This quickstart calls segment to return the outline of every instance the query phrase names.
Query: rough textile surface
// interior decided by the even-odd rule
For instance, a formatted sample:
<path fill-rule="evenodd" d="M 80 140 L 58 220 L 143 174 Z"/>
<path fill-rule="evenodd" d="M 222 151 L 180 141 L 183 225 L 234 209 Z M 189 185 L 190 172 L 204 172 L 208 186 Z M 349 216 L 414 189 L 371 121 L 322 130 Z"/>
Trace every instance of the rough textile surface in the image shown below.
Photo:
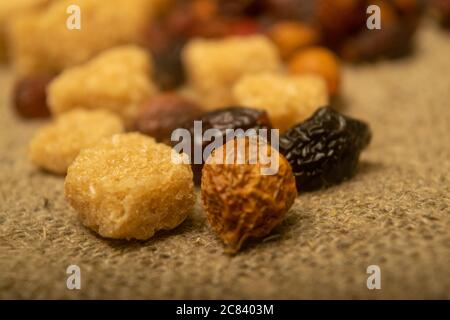
<path fill-rule="evenodd" d="M 104 240 L 83 227 L 63 197 L 63 179 L 37 170 L 26 160 L 26 147 L 31 135 L 41 123 L 19 121 L 11 112 L 7 101 L 12 79 L 7 70 L 1 71 L 0 140 L 0 298 L 136 298 L 140 299 L 167 298 L 443 298 L 450 299 L 450 174 L 450 47 L 449 34 L 428 25 L 420 31 L 417 51 L 407 59 L 345 68 L 344 81 L 345 113 L 370 121 L 374 134 L 373 142 L 363 156 L 358 175 L 350 181 L 323 191 L 301 194 L 283 224 L 261 243 L 252 243 L 241 253 L 233 257 L 224 254 L 221 242 L 213 233 L 199 209 L 174 231 L 161 233 L 147 242 L 128 242 Z M 382 272 L 382 290 L 368 290 L 366 268 L 373 264 L 379 265 Z M 71 263 L 81 267 L 81 290 L 66 289 L 66 269 Z"/>

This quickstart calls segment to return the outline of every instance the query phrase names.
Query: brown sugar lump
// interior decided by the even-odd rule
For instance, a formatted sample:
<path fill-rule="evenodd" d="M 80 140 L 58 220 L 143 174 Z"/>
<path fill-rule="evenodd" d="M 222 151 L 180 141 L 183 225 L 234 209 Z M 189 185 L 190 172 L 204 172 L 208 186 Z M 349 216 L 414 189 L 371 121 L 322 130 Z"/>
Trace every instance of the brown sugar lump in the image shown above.
<path fill-rule="evenodd" d="M 58 174 L 65 174 L 68 167 L 73 161 L 82 149 L 89 147 L 97 143 L 103 138 L 111 136 L 115 134 L 123 132 L 123 126 L 120 118 L 109 112 L 100 110 L 90 111 L 79 109 L 67 113 L 59 117 L 52 123 L 38 130 L 36 134 L 31 141 L 29 151 L 29 155 L 32 162 L 38 166 L 51 172 Z"/>
<path fill-rule="evenodd" d="M 268 235 L 275 227 L 279 225 L 294 202 L 297 194 L 293 172 L 287 160 L 275 149 L 262 140 L 255 137 L 243 137 L 229 141 L 211 154 L 203 168 L 201 190 L 202 206 L 210 224 L 227 246 L 229 252 L 233 253 L 239 250 L 242 244 L 249 238 L 260 238 Z"/>
<path fill-rule="evenodd" d="M 67 69 L 52 81 L 48 89 L 48 103 L 53 114 L 57 115 L 72 109 L 80 107 L 88 109 L 106 109 L 120 115 L 127 126 L 133 123 L 140 104 L 150 98 L 156 92 L 156 88 L 151 80 L 152 62 L 146 51 L 138 47 L 130 45 L 111 49 L 102 53 L 87 63 Z"/>
<path fill-rule="evenodd" d="M 320 107 L 327 105 L 329 99 L 326 82 L 322 77 L 314 75 L 301 75 L 289 76 L 280 74 L 262 73 L 244 76 L 234 87 L 233 92 L 234 98 L 238 104 L 243 106 L 262 109 L 267 111 L 274 127 L 283 131 L 296 124 L 308 118 Z"/>
<path fill-rule="evenodd" d="M 214 109 L 226 106 L 232 102 L 231 97 L 231 88 L 238 79 L 244 75 L 250 73 L 268 71 L 276 71 L 281 68 L 281 64 L 276 47 L 268 38 L 260 35 L 255 36 L 237 37 L 229 37 L 222 39 L 196 39 L 192 40 L 188 43 L 183 51 L 183 59 L 186 69 L 189 83 L 198 93 L 208 107 Z"/>
<path fill-rule="evenodd" d="M 44 7 L 52 0 L 15 0 L 13 1 L 0 1 L 0 60 L 5 59 L 7 55 L 6 37 L 7 33 L 7 29 L 10 22 L 17 16 L 30 11 L 37 10 Z"/>
<path fill-rule="evenodd" d="M 141 36 L 142 30 L 155 13 L 155 1 L 149 0 L 110 0 L 106 1 L 90 0 L 61 0 L 53 2 L 42 10 L 22 15 L 10 23 L 8 34 L 9 43 L 12 53 L 12 59 L 16 72 L 23 76 L 38 73 L 57 73 L 68 67 L 84 62 L 102 51 L 115 46 L 138 42 Z M 72 6 L 78 6 L 81 15 L 79 29 L 68 28 L 68 22 L 73 22 L 67 8 L 76 8 Z"/>
<path fill-rule="evenodd" d="M 156 231 L 173 229 L 183 222 L 193 207 L 195 200 L 194 196 L 193 175 L 189 164 L 184 164 L 185 157 L 173 151 L 169 146 L 158 143 L 152 138 L 136 133 L 114 135 L 93 147 L 83 150 L 70 167 L 65 182 L 65 191 L 66 199 L 77 212 L 84 225 L 99 233 L 102 237 L 121 239 L 136 239 L 145 240 L 153 236 Z"/>

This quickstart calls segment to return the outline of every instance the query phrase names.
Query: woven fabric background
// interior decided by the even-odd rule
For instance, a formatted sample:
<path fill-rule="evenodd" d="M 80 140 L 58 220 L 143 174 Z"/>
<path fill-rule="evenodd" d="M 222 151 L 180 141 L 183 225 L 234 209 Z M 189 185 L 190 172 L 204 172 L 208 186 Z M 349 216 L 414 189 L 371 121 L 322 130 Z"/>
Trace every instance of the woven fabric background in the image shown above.
<path fill-rule="evenodd" d="M 282 298 L 450 298 L 450 36 L 433 25 L 421 29 L 415 54 L 405 59 L 345 68 L 344 84 L 345 113 L 370 121 L 374 134 L 373 143 L 363 155 L 358 175 L 350 181 L 323 191 L 301 194 L 283 224 L 262 242 L 249 245 L 245 251 L 233 257 L 224 254 L 222 244 L 210 229 L 199 209 L 175 231 L 161 233 L 147 242 L 113 241 L 102 239 L 82 226 L 64 199 L 62 178 L 39 171 L 29 163 L 26 156 L 27 144 L 33 133 L 43 122 L 38 121 L 24 122 L 14 116 L 8 102 L 12 81 L 8 70 L 2 70 L 0 79 L 0 298 L 134 298 L 143 299 L 164 298 L 245 298 L 263 299 Z M 82 289 L 71 291 L 66 288 L 66 269 L 72 263 L 81 267 Z M 366 267 L 379 264 L 382 274 L 382 290 L 368 290 L 366 286 Z"/>

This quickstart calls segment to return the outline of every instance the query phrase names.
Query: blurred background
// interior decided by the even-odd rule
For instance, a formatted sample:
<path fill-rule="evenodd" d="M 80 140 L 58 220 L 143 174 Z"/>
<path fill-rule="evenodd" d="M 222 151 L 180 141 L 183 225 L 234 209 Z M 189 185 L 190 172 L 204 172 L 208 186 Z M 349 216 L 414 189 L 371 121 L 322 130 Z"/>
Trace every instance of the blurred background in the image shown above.
<path fill-rule="evenodd" d="M 0 0 L 0 151 L 0 298 L 35 298 L 252 299 L 349 298 L 370 299 L 425 298 L 450 299 L 450 151 L 447 144 L 450 131 L 449 87 L 450 83 L 450 0 L 107 0 Z M 291 75 L 316 74 L 325 80 L 331 105 L 345 113 L 367 121 L 373 130 L 373 141 L 362 157 L 357 176 L 341 185 L 310 193 L 300 194 L 287 218 L 271 237 L 232 258 L 224 254 L 221 242 L 211 231 L 199 207 L 175 232 L 161 234 L 145 242 L 126 242 L 101 239 L 81 225 L 64 199 L 62 178 L 38 170 L 27 160 L 27 146 L 36 129 L 51 119 L 47 98 L 48 84 L 65 70 L 89 61 L 105 50 L 127 44 L 135 44 L 145 49 L 154 62 L 152 80 L 160 92 L 173 92 L 192 99 L 202 107 L 210 104 L 205 95 L 194 91 L 183 57 L 183 50 L 193 38 L 224 39 L 231 37 L 250 37 L 260 34 L 276 48 L 285 73 Z M 71 264 L 80 265 L 83 273 L 82 291 L 66 290 L 66 267 Z M 374 263 L 382 269 L 382 290 L 368 291 L 366 268 Z M 375 4 L 381 9 L 381 30 L 367 30 L 367 7 Z M 71 13 L 66 10 L 73 3 L 81 8 L 81 30 L 70 30 L 65 26 Z M 221 96 L 214 105 L 228 104 L 227 97 Z"/>

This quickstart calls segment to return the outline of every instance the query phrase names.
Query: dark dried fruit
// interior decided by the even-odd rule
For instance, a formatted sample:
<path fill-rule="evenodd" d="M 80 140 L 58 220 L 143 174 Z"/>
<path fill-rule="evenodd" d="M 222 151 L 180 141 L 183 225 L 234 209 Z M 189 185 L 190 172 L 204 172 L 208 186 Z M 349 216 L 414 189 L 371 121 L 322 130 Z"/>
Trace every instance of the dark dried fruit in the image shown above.
<path fill-rule="evenodd" d="M 230 253 L 234 253 L 238 251 L 245 240 L 249 238 L 260 238 L 269 234 L 282 220 L 287 212 L 294 202 L 297 194 L 295 184 L 295 179 L 290 166 L 286 159 L 273 148 L 255 137 L 251 138 L 245 137 L 229 141 L 213 153 L 208 159 L 203 170 L 201 189 L 202 203 L 204 211 L 210 224 L 227 246 Z M 273 164 L 263 164 L 259 161 L 249 161 L 262 158 L 257 155 L 250 154 L 251 150 L 270 157 L 278 164 L 278 168 L 271 174 L 263 174 L 265 168 L 272 167 Z M 236 164 L 238 157 L 246 160 Z"/>
<path fill-rule="evenodd" d="M 185 42 L 184 40 L 174 39 L 162 50 L 158 51 L 153 51 L 153 58 L 155 63 L 154 80 L 162 90 L 171 90 L 177 88 L 183 84 L 185 80 L 185 72 L 181 57 L 181 52 Z"/>
<path fill-rule="evenodd" d="M 182 124 L 199 117 L 204 112 L 199 106 L 192 102 L 185 99 L 174 93 L 165 93 L 157 96 L 142 104 L 138 112 L 135 125 L 136 129 L 140 132 L 153 137 L 159 142 L 170 143 L 171 136 L 172 132 Z"/>
<path fill-rule="evenodd" d="M 220 130 L 225 143 L 227 140 L 226 129 L 241 129 L 245 131 L 251 129 L 271 129 L 272 125 L 266 112 L 262 110 L 240 107 L 229 107 L 205 114 L 196 120 L 202 122 L 202 129 L 203 133 L 207 130 L 212 128 Z M 200 136 L 200 139 L 195 139 L 194 125 L 194 121 L 188 121 L 182 128 L 188 129 L 190 132 L 192 140 L 192 151 L 201 147 L 202 152 L 212 141 L 204 141 Z M 203 160 L 201 164 L 193 164 L 194 180 L 197 185 L 200 184 L 201 178 L 201 171 L 203 167 Z M 191 157 L 191 163 L 194 163 L 193 152 L 187 155 Z M 228 136 L 228 139 L 233 138 Z"/>
<path fill-rule="evenodd" d="M 407 54 L 411 51 L 413 34 L 407 26 L 401 23 L 391 23 L 390 25 L 386 24 L 381 30 L 364 30 L 359 34 L 345 42 L 340 50 L 340 54 L 344 60 L 355 62 L 360 62 L 370 60 L 374 60 L 382 57 L 393 58 L 401 57 Z"/>
<path fill-rule="evenodd" d="M 259 14 L 261 9 L 260 0 L 219 0 L 217 1 L 219 12 L 222 15 L 234 17 L 239 16 L 250 16 Z"/>
<path fill-rule="evenodd" d="M 37 118 L 48 117 L 50 113 L 47 103 L 46 87 L 51 81 L 52 77 L 45 75 L 39 75 L 19 80 L 15 85 L 13 96 L 13 103 L 16 110 L 19 115 L 24 118 Z"/>
<path fill-rule="evenodd" d="M 396 11 L 402 21 L 407 24 L 409 28 L 413 30 L 417 27 L 420 20 L 425 10 L 425 1 L 421 0 L 392 0 L 392 6 Z M 449 0 L 444 0 L 447 1 Z"/>
<path fill-rule="evenodd" d="M 364 27 L 367 19 L 366 12 L 367 5 L 366 5 L 365 1 L 357 0 L 316 0 L 315 19 L 321 30 L 326 44 L 333 47 L 338 47 L 341 41 L 356 31 Z"/>
<path fill-rule="evenodd" d="M 310 22 L 311 18 L 314 14 L 315 6 L 317 1 L 305 0 L 259 0 L 261 6 L 264 11 L 264 14 L 276 20 L 281 19 L 290 19 L 305 22 Z"/>
<path fill-rule="evenodd" d="M 260 31 L 260 26 L 257 22 L 256 20 L 248 18 L 241 18 L 243 19 L 232 20 L 228 22 L 227 31 L 226 37 L 227 36 L 244 36 L 256 34 Z"/>
<path fill-rule="evenodd" d="M 355 172 L 361 151 L 371 142 L 371 131 L 367 124 L 358 120 L 344 116 L 328 107 L 320 108 L 310 119 L 290 129 L 280 137 L 280 152 L 284 155 L 291 165 L 295 176 L 298 190 L 311 190 L 339 183 L 352 176 Z"/>
<path fill-rule="evenodd" d="M 450 28 L 450 1 L 448 0 L 430 0 L 430 5 L 431 7 L 435 12 L 443 27 Z"/>

